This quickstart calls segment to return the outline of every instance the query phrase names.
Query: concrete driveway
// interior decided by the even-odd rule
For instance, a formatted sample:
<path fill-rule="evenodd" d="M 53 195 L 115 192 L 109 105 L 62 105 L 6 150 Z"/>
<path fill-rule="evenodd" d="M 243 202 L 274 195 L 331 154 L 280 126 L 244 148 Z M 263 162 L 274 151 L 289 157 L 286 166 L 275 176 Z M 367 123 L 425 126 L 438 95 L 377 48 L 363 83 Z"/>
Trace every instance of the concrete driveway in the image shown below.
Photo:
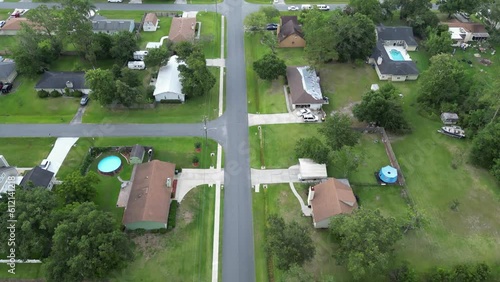
<path fill-rule="evenodd" d="M 299 123 L 303 123 L 303 120 L 295 114 L 291 113 L 282 113 L 278 114 L 248 114 L 249 127 L 250 126 L 258 125 L 275 124 L 280 124 Z"/>
<path fill-rule="evenodd" d="M 261 170 L 255 169 L 251 169 L 251 173 L 252 185 L 263 184 L 286 183 L 294 182 L 298 182 L 299 166 L 295 165 L 287 169 L 267 169 Z"/>
<path fill-rule="evenodd" d="M 58 138 L 55 143 L 52 149 L 47 158 L 51 163 L 47 170 L 52 172 L 56 175 L 61 166 L 70 150 L 79 138 Z"/>
<path fill-rule="evenodd" d="M 222 184 L 224 180 L 224 172 L 219 169 L 182 169 L 182 171 L 177 177 L 177 183 L 175 199 L 180 202 L 190 190 L 200 185 L 208 184 L 209 185 Z"/>

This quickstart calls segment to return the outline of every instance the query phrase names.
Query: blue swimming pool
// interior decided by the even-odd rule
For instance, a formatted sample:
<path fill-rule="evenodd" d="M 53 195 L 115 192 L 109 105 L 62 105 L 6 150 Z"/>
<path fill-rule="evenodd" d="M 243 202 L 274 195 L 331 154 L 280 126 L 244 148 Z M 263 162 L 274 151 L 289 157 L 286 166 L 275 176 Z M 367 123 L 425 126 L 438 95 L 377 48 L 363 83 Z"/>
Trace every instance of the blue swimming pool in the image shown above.
<path fill-rule="evenodd" d="M 391 49 L 389 53 L 390 56 L 393 61 L 403 61 L 405 60 L 403 56 L 400 51 L 393 49 Z"/>
<path fill-rule="evenodd" d="M 120 170 L 122 163 L 121 159 L 117 156 L 108 156 L 104 158 L 98 163 L 98 171 L 104 174 L 114 174 Z"/>

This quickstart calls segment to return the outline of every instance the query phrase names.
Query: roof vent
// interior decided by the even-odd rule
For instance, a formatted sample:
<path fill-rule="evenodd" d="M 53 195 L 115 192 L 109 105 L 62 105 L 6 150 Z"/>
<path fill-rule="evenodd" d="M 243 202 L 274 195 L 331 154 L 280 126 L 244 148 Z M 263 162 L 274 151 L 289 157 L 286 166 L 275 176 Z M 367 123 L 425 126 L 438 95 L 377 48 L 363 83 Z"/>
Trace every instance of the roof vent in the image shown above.
<path fill-rule="evenodd" d="M 381 65 L 383 60 L 382 57 L 378 57 L 377 61 L 377 65 Z"/>
<path fill-rule="evenodd" d="M 167 178 L 166 183 L 167 188 L 171 188 L 172 184 L 172 179 L 171 178 Z"/>
<path fill-rule="evenodd" d="M 66 83 L 66 87 L 72 89 L 73 87 L 73 83 L 71 81 L 67 81 Z"/>

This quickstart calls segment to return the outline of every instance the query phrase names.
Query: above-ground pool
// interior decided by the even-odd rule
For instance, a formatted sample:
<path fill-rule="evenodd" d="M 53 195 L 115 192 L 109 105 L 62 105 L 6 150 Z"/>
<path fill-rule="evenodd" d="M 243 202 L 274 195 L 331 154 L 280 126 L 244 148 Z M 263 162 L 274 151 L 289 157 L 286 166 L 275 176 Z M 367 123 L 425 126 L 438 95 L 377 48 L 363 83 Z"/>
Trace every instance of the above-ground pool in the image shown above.
<path fill-rule="evenodd" d="M 392 60 L 395 61 L 403 61 L 405 60 L 403 56 L 400 51 L 393 49 L 392 48 L 389 52 L 389 54 Z"/>
<path fill-rule="evenodd" d="M 117 156 L 108 156 L 104 158 L 98 163 L 98 171 L 103 174 L 109 175 L 113 175 L 118 172 L 121 168 L 122 163 L 121 159 Z"/>

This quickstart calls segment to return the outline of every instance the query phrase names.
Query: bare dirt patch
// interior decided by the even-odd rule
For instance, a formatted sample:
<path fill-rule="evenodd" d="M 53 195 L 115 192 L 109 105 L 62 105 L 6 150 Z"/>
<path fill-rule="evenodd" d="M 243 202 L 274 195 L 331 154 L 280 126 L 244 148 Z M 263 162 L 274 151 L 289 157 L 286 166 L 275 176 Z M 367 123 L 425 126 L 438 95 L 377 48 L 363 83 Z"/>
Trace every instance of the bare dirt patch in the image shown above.
<path fill-rule="evenodd" d="M 343 107 L 338 110 L 334 111 L 333 111 L 329 114 L 332 115 L 335 113 L 339 113 L 347 115 L 351 117 L 354 117 L 352 111 L 353 107 L 356 105 L 361 103 L 361 101 L 357 101 L 355 102 L 351 102 L 347 104 L 347 105 Z"/>
<path fill-rule="evenodd" d="M 278 80 L 273 80 L 271 83 L 271 87 L 267 92 L 267 94 L 274 95 L 282 95 L 283 93 L 283 87 L 284 83 L 282 79 L 276 79 Z"/>
<path fill-rule="evenodd" d="M 132 239 L 136 245 L 138 249 L 143 255 L 146 260 L 148 260 L 161 248 L 162 244 L 162 240 L 165 235 L 163 234 L 152 234 L 148 233 L 143 235 L 133 237 Z"/>

